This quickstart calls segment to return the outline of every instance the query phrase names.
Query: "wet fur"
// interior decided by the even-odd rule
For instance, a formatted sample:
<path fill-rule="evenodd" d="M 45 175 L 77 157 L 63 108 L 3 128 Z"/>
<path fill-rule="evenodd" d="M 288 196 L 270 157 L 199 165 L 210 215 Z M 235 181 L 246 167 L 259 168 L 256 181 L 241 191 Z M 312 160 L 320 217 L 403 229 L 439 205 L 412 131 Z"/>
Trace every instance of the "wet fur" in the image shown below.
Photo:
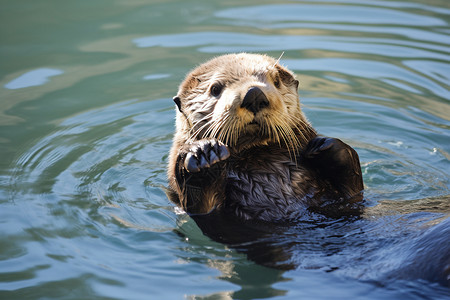
<path fill-rule="evenodd" d="M 348 214 L 362 198 L 363 183 L 358 155 L 354 149 L 337 139 L 318 136 L 302 112 L 298 99 L 298 82 L 290 71 L 268 56 L 249 54 L 232 54 L 216 58 L 194 69 L 182 83 L 174 100 L 177 105 L 176 131 L 169 159 L 168 174 L 172 200 L 190 214 L 207 214 L 214 210 L 240 218 L 273 222 L 283 222 L 300 218 L 310 209 L 330 215 Z M 242 105 L 251 88 L 256 88 L 262 91 L 268 102 L 264 107 L 252 110 Z"/>
<path fill-rule="evenodd" d="M 450 263 L 447 238 L 449 225 L 449 219 L 422 233 L 411 233 L 409 226 L 404 226 L 392 237 L 376 231 L 370 221 L 360 218 L 363 183 L 358 155 L 355 150 L 338 139 L 318 136 L 301 111 L 297 91 L 298 82 L 292 73 L 267 56 L 244 54 L 234 54 L 216 58 L 193 70 L 182 83 L 174 100 L 177 105 L 176 130 L 170 155 L 168 172 L 171 200 L 184 209 L 207 236 L 247 254 L 248 258 L 263 265 L 280 269 L 317 268 L 317 255 L 321 256 L 323 269 L 368 280 L 381 280 L 382 284 L 400 279 L 423 279 L 449 286 Z M 253 86 L 260 88 L 267 97 L 269 104 L 255 113 L 242 104 Z M 225 86 L 220 95 L 213 96 L 212 89 L 217 82 Z"/>

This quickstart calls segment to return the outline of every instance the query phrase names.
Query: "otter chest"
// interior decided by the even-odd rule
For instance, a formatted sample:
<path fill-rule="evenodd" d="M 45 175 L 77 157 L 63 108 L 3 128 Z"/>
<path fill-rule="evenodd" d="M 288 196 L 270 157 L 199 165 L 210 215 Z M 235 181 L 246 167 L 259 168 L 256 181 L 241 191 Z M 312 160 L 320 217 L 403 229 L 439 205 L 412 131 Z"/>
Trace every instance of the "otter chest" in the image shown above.
<path fill-rule="evenodd" d="M 291 161 L 289 156 L 285 154 L 265 152 L 263 156 L 258 153 L 254 153 L 248 158 L 243 157 L 230 161 L 226 176 L 226 199 L 224 205 L 225 209 L 229 209 L 241 216 L 247 219 L 251 219 L 255 218 L 272 221 L 277 219 L 282 220 L 291 219 L 301 215 L 308 206 L 306 199 L 310 197 L 316 189 L 317 185 L 307 169 L 301 166 L 301 164 Z"/>

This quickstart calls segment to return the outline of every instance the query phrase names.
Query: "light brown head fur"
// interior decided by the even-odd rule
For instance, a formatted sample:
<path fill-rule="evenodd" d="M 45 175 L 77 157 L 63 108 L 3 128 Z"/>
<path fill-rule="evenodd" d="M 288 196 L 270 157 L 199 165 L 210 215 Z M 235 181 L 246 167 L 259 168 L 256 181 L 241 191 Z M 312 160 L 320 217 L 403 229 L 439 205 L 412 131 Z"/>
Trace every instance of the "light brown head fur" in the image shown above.
<path fill-rule="evenodd" d="M 298 99 L 298 82 L 291 71 L 282 66 L 273 58 L 263 55 L 241 53 L 221 56 L 213 59 L 201 65 L 189 73 L 179 88 L 178 94 L 174 99 L 178 106 L 175 139 L 181 144 L 204 138 L 214 138 L 229 146 L 232 151 L 238 151 L 255 146 L 276 143 L 293 153 L 297 153 L 308 141 L 315 132 L 302 112 Z M 241 106 L 246 93 L 253 87 L 257 87 L 264 93 L 268 101 L 268 106 L 255 113 Z"/>

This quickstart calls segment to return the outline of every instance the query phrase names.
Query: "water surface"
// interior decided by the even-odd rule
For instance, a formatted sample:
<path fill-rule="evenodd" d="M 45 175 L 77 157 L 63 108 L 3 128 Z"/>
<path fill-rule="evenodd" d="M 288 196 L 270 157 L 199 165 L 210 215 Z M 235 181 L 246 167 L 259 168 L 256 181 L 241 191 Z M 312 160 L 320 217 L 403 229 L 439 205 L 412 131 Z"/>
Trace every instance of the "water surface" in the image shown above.
<path fill-rule="evenodd" d="M 6 0 L 0 11 L 0 154 L 0 299 L 72 298 L 139 299 L 302 299 L 363 299 L 439 299 L 449 296 L 449 288 L 416 277 L 388 279 L 387 272 L 400 273 L 416 240 L 436 224 L 447 224 L 450 210 L 450 6 L 446 0 L 424 1 L 195 1 L 105 0 L 64 2 L 56 1 Z M 300 83 L 300 98 L 306 115 L 321 134 L 340 138 L 354 147 L 360 155 L 366 189 L 367 211 L 361 220 L 332 222 L 321 227 L 300 226 L 287 229 L 279 242 L 290 246 L 298 269 L 282 271 L 258 265 L 234 249 L 212 241 L 202 233 L 193 220 L 176 210 L 165 195 L 167 157 L 174 129 L 174 106 L 171 100 L 185 74 L 198 64 L 217 55 L 240 51 L 263 53 L 282 58 L 281 62 L 296 73 Z M 445 231 L 425 247 L 433 249 L 445 242 Z M 436 259 L 450 249 L 436 248 Z"/>

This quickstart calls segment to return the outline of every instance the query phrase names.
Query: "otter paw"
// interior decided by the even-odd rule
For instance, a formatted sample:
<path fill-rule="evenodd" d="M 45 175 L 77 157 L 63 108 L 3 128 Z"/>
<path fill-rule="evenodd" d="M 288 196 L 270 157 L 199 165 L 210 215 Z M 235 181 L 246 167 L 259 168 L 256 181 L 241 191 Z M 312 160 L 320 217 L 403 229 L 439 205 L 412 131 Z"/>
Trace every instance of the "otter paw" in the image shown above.
<path fill-rule="evenodd" d="M 315 161 L 316 160 L 322 164 L 334 163 L 332 165 L 344 165 L 351 157 L 351 153 L 346 149 L 350 147 L 340 140 L 335 138 L 325 137 L 316 137 L 309 142 L 303 154 L 305 158 Z"/>
<path fill-rule="evenodd" d="M 227 146 L 217 140 L 211 139 L 209 140 L 205 139 L 194 142 L 188 146 L 187 153 L 184 160 L 184 165 L 185 169 L 189 172 L 199 172 L 203 169 L 208 168 L 213 165 L 220 161 L 227 159 L 230 155 L 230 153 Z"/>

